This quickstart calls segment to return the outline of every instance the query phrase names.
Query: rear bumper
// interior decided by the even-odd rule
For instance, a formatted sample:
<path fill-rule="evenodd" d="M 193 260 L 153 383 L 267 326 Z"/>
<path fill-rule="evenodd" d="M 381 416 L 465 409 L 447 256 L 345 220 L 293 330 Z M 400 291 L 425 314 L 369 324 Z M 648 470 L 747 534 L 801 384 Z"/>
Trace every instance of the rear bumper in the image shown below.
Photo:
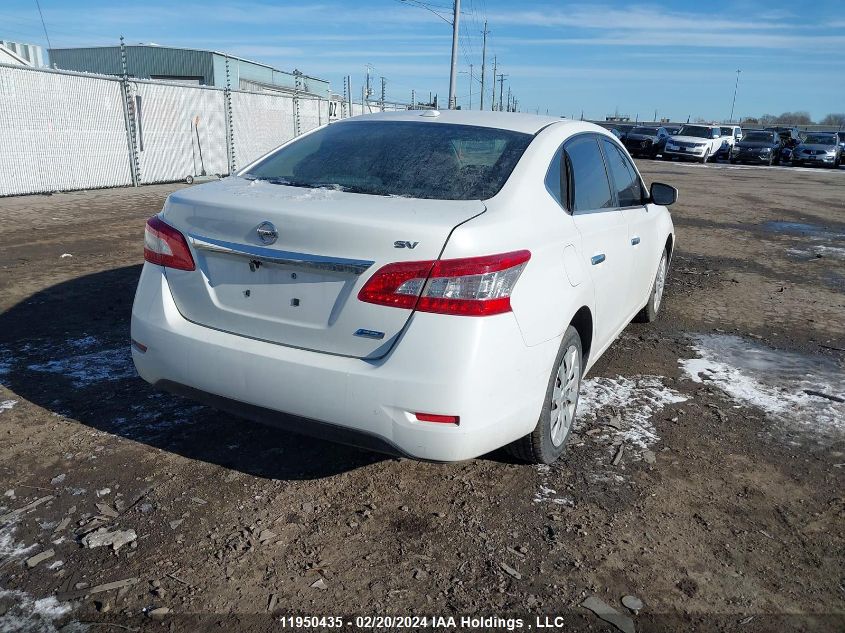
<path fill-rule="evenodd" d="M 184 319 L 175 306 L 162 268 L 145 263 L 133 306 L 131 337 L 148 348 L 144 353 L 133 347 L 133 358 L 139 374 L 148 382 L 247 418 L 304 433 L 368 448 L 434 461 L 455 461 L 475 457 L 505 445 L 533 430 L 541 410 L 547 382 L 560 342 L 558 338 L 527 348 L 512 313 L 476 319 L 416 313 L 390 354 L 374 361 L 331 355 L 254 340 L 201 326 Z M 460 416 L 460 425 L 418 422 L 412 412 Z"/>

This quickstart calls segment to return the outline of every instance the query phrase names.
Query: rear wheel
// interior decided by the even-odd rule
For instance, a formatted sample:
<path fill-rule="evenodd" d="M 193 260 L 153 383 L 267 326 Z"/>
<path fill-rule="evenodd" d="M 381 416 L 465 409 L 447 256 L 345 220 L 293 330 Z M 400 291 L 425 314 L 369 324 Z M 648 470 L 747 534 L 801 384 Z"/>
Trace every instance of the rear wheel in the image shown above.
<path fill-rule="evenodd" d="M 637 322 L 646 323 L 656 320 L 661 303 L 667 277 L 668 261 L 668 253 L 665 249 L 659 263 L 647 304 L 637 315 L 634 320 Z"/>
<path fill-rule="evenodd" d="M 509 453 L 518 459 L 530 463 L 549 464 L 557 460 L 564 451 L 566 441 L 569 437 L 577 408 L 583 366 L 581 341 L 578 332 L 570 325 L 565 332 L 561 346 L 555 361 L 547 388 L 544 405 L 534 431 L 506 447 Z"/>

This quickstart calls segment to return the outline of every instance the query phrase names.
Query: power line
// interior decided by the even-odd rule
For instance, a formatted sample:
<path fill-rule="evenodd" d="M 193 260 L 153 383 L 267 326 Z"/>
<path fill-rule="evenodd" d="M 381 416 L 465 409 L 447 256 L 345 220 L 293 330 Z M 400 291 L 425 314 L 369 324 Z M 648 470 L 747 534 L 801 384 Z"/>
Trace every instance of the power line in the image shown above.
<path fill-rule="evenodd" d="M 47 30 L 46 24 L 44 20 L 43 14 L 40 5 L 39 0 L 35 0 L 36 5 L 41 19 L 41 23 L 47 40 L 48 45 L 48 49 L 52 47 Z"/>

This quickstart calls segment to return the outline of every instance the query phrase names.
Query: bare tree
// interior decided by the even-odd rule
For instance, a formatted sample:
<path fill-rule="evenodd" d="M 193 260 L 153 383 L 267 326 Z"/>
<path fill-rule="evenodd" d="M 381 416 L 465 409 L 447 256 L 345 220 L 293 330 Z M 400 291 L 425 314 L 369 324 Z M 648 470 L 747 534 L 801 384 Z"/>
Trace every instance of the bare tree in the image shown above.
<path fill-rule="evenodd" d="M 832 113 L 827 115 L 821 120 L 821 124 L 825 125 L 834 126 L 841 126 L 845 125 L 845 113 Z"/>
<path fill-rule="evenodd" d="M 776 118 L 776 123 L 785 123 L 801 125 L 808 125 L 813 123 L 812 119 L 809 113 L 805 111 L 796 111 L 794 112 L 785 112 Z"/>

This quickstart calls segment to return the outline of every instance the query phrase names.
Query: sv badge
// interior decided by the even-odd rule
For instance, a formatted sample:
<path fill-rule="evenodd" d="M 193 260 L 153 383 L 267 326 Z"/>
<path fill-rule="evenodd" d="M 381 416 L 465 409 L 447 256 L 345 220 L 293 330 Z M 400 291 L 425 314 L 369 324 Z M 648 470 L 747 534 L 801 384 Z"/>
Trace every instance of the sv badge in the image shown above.
<path fill-rule="evenodd" d="M 394 241 L 394 248 L 403 248 L 414 249 L 419 243 L 418 241 L 410 242 L 412 241 Z"/>

